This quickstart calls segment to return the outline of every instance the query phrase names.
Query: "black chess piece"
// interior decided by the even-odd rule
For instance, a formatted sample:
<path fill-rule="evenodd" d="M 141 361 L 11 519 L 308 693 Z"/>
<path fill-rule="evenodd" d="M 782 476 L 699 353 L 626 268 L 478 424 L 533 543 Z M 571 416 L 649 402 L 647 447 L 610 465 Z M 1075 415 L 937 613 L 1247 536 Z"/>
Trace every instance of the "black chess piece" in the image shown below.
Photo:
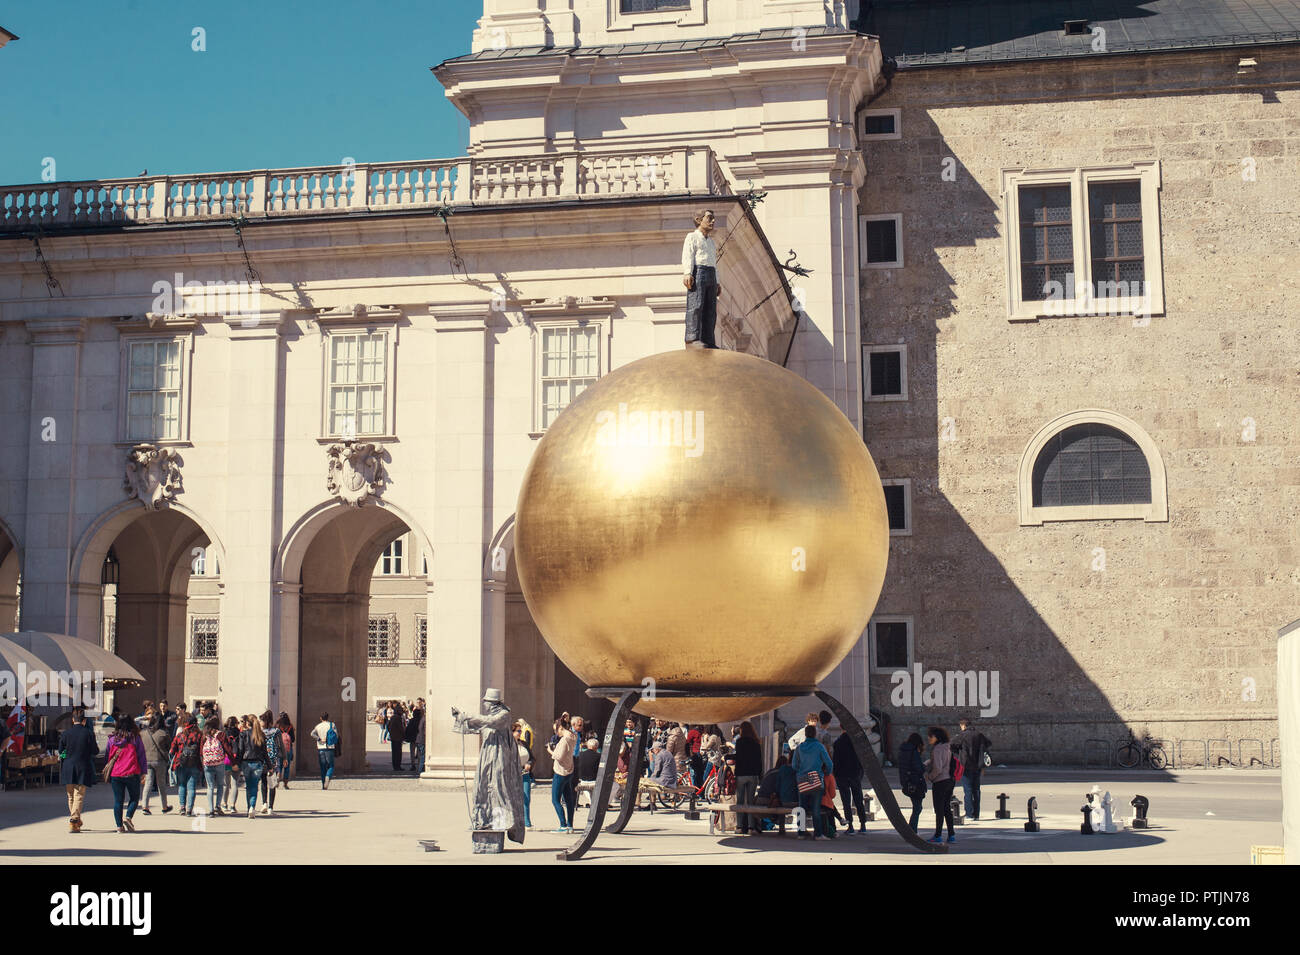
<path fill-rule="evenodd" d="M 1002 819 L 1011 819 L 1011 813 L 1007 808 L 1007 802 L 1009 797 L 1006 793 L 1002 793 L 997 796 L 1000 806 L 995 814 L 995 818 Z"/>
<path fill-rule="evenodd" d="M 1135 808 L 1136 814 L 1131 823 L 1131 828 L 1138 829 L 1144 829 L 1149 828 L 1149 821 L 1147 817 L 1147 813 L 1149 808 L 1149 800 L 1145 797 L 1141 795 L 1136 795 L 1130 804 Z"/>
<path fill-rule="evenodd" d="M 1027 810 L 1028 820 L 1024 825 L 1025 832 L 1040 832 L 1040 826 L 1036 815 L 1038 807 L 1036 797 L 1029 797 L 1027 804 Z"/>
<path fill-rule="evenodd" d="M 1081 826 L 1081 834 L 1095 834 L 1091 824 L 1091 814 L 1094 808 L 1091 803 L 1091 796 L 1088 797 L 1090 801 L 1080 808 L 1084 816 L 1084 820 Z"/>

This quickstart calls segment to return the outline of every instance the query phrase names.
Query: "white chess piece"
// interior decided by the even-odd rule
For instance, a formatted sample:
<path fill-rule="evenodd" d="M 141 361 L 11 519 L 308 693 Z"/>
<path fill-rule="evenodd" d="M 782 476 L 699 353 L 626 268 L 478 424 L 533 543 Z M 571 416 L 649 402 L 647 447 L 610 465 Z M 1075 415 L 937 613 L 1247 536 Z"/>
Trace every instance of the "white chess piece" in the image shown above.
<path fill-rule="evenodd" d="M 1113 800 L 1109 791 L 1106 791 L 1101 801 L 1101 805 L 1103 816 L 1101 824 L 1098 828 L 1099 832 L 1113 833 L 1118 831 L 1118 827 L 1115 822 L 1113 816 Z"/>

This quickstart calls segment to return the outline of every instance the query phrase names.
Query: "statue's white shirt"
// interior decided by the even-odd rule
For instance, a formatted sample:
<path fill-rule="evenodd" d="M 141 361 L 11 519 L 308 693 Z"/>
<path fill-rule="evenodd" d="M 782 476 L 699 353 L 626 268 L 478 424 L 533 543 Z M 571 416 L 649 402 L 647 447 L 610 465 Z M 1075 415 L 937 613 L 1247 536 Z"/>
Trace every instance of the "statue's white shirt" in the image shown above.
<path fill-rule="evenodd" d="M 683 245 L 682 256 L 682 267 L 684 276 L 692 275 L 695 266 L 706 266 L 716 268 L 717 254 L 715 242 L 711 237 L 705 236 L 697 229 L 691 231 L 686 237 Z"/>

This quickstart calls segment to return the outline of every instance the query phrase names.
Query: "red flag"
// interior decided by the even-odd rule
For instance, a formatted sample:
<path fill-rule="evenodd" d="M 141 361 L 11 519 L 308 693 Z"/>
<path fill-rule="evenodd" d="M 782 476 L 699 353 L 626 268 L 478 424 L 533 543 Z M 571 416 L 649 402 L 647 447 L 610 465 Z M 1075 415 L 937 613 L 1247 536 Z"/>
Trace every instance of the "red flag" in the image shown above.
<path fill-rule="evenodd" d="M 26 721 L 25 698 L 19 700 L 7 718 L 6 725 L 10 735 L 6 742 L 6 750 L 20 755 L 24 749 Z"/>

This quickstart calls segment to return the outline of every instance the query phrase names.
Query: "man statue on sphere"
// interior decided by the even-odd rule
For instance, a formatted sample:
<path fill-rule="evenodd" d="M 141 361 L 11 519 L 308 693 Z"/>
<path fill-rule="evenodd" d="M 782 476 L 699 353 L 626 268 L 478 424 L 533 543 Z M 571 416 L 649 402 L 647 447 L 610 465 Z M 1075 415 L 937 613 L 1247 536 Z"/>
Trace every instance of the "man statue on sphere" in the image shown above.
<path fill-rule="evenodd" d="M 688 347 L 718 348 L 715 341 L 716 307 L 721 288 L 717 280 L 717 250 L 714 241 L 710 236 L 716 224 L 713 211 L 706 209 L 698 212 L 694 217 L 697 228 L 686 235 L 682 253 L 683 284 L 688 289 L 685 329 L 685 340 Z"/>
<path fill-rule="evenodd" d="M 505 831 L 512 841 L 522 844 L 525 840 L 522 775 L 516 742 L 511 731 L 512 719 L 499 689 L 486 689 L 482 703 L 480 716 L 469 716 L 452 706 L 455 732 L 463 734 L 480 734 L 482 738 L 471 821 L 473 829 Z"/>

